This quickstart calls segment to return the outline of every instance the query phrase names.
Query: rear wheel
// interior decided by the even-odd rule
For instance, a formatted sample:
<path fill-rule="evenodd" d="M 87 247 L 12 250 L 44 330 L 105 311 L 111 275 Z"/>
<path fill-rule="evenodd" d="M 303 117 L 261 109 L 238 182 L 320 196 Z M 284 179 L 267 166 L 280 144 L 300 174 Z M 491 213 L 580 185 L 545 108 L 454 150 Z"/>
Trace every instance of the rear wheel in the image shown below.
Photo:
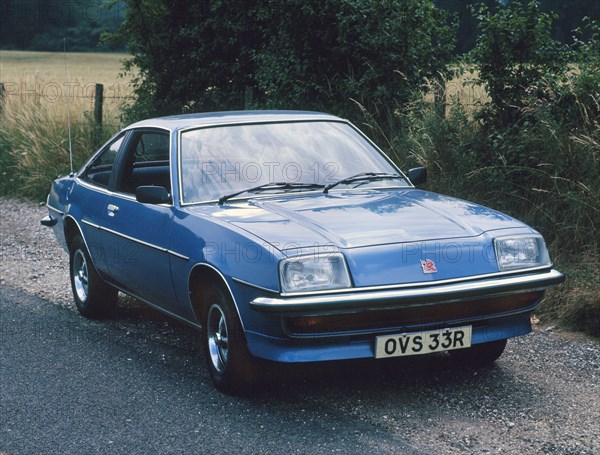
<path fill-rule="evenodd" d="M 508 341 L 505 339 L 475 345 L 469 348 L 448 351 L 452 358 L 457 362 L 464 365 L 477 366 L 485 366 L 493 364 L 502 354 Z"/>
<path fill-rule="evenodd" d="M 85 317 L 95 319 L 106 317 L 114 313 L 118 295 L 118 291 L 114 288 L 103 281 L 97 272 L 92 262 L 84 242 L 81 236 L 77 235 L 72 241 L 70 245 L 70 278 L 72 290 L 76 306 L 79 312 Z"/>
<path fill-rule="evenodd" d="M 244 332 L 232 300 L 223 290 L 217 288 L 207 292 L 206 301 L 204 307 L 204 318 L 203 345 L 210 376 L 217 389 L 228 394 L 243 394 L 253 390 L 260 380 L 259 359 L 252 356 L 248 350 Z"/>

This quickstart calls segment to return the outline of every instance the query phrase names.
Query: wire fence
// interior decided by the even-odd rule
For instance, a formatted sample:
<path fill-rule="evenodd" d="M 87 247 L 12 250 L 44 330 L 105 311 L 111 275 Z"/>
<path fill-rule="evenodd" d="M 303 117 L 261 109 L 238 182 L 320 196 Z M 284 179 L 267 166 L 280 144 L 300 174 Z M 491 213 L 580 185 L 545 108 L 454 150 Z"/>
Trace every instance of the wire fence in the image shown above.
<path fill-rule="evenodd" d="M 65 106 L 69 106 L 75 111 L 93 112 L 95 124 L 101 125 L 111 118 L 116 118 L 124 105 L 133 101 L 133 87 L 128 83 L 114 83 L 107 85 L 95 83 L 65 82 L 61 84 L 54 82 L 0 82 L 0 111 L 7 104 L 16 102 L 27 103 L 34 103 L 35 105 L 50 104 Z M 424 97 L 428 101 L 448 106 L 458 102 L 470 113 L 474 112 L 489 100 L 488 96 L 484 88 L 474 82 L 475 80 L 456 79 L 445 82 L 441 87 L 434 83 L 429 88 L 429 92 Z M 252 90 L 249 86 L 240 97 L 240 109 L 252 107 Z M 107 106 L 111 109 L 110 115 L 102 118 Z"/>
<path fill-rule="evenodd" d="M 133 90 L 130 84 L 113 84 L 107 85 L 95 83 L 65 82 L 61 84 L 54 82 L 0 82 L 0 112 L 5 111 L 20 109 L 30 105 L 37 110 L 51 110 L 57 117 L 68 111 L 71 115 L 74 124 L 92 121 L 100 137 L 103 128 L 115 129 L 120 127 L 118 120 L 122 107 L 133 100 Z"/>

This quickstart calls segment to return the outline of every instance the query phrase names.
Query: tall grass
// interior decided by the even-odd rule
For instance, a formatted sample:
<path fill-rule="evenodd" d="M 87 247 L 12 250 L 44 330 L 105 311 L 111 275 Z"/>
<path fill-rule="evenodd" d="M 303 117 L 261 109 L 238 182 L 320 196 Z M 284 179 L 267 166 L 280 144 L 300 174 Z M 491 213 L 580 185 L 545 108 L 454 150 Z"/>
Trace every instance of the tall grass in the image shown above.
<path fill-rule="evenodd" d="M 0 103 L 0 194 L 43 200 L 53 179 L 69 172 L 69 156 L 67 118 L 67 108 L 71 114 L 72 144 L 75 168 L 81 165 L 95 150 L 99 142 L 113 134 L 120 126 L 119 116 L 121 107 L 131 90 L 128 81 L 119 77 L 121 64 L 124 54 L 87 53 L 68 53 L 67 58 L 67 71 L 65 75 L 65 57 L 62 53 L 42 52 L 8 51 L 1 50 L 0 72 L 5 91 Z M 103 129 L 99 134 L 95 134 L 92 116 L 94 105 L 94 83 L 104 83 Z"/>
<path fill-rule="evenodd" d="M 0 133 L 0 191 L 4 194 L 39 200 L 43 200 L 48 191 L 52 180 L 69 172 L 69 143 L 67 113 L 69 108 L 65 98 L 48 100 L 43 97 L 32 96 L 28 99 L 17 96 L 7 96 L 2 104 L 0 115 L 2 126 Z M 99 142 L 111 136 L 119 127 L 118 121 L 119 105 L 115 103 L 107 103 L 104 108 L 105 124 L 99 135 L 95 135 L 95 128 L 92 117 L 93 105 L 90 101 L 77 98 L 70 103 L 73 162 L 76 170 L 94 152 Z"/>
<path fill-rule="evenodd" d="M 401 166 L 426 165 L 430 172 L 429 189 L 474 201 L 508 213 L 526 222 L 541 232 L 547 240 L 554 261 L 567 275 L 567 283 L 550 291 L 540 309 L 540 315 L 600 337 L 600 214 L 600 118 L 595 114 L 600 98 L 597 92 L 585 92 L 586 103 L 579 102 L 575 86 L 565 86 L 557 104 L 563 108 L 568 99 L 571 110 L 566 119 L 556 113 L 555 105 L 534 100 L 525 104 L 523 115 L 529 120 L 522 125 L 491 133 L 480 121 L 476 120 L 457 97 L 452 100 L 445 116 L 441 117 L 438 110 L 429 102 L 416 103 L 407 113 L 408 132 L 394 139 Z"/>

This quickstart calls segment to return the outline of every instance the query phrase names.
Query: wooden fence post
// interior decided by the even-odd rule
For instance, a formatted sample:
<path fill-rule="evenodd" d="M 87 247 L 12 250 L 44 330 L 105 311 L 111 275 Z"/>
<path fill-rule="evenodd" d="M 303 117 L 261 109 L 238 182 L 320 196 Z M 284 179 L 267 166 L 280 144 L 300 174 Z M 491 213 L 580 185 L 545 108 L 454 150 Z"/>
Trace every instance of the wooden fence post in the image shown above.
<path fill-rule="evenodd" d="M 100 143 L 102 135 L 102 128 L 103 106 L 103 84 L 96 84 L 95 87 L 94 112 L 94 135 L 93 139 L 96 146 Z"/>
<path fill-rule="evenodd" d="M 5 89 L 4 83 L 0 82 L 0 113 L 2 112 L 3 108 L 4 101 Z"/>
<path fill-rule="evenodd" d="M 436 78 L 434 84 L 434 104 L 437 114 L 441 119 L 445 118 L 446 112 L 446 79 L 440 75 L 440 77 Z"/>

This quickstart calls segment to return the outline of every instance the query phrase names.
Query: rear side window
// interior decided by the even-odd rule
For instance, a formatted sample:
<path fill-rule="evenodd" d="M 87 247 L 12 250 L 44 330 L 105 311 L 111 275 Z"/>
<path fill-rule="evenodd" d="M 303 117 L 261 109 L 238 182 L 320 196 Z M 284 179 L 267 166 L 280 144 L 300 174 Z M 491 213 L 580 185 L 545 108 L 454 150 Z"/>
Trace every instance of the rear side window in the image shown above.
<path fill-rule="evenodd" d="M 117 155 L 124 139 L 124 134 L 122 134 L 112 142 L 104 148 L 88 166 L 80 177 L 84 180 L 93 184 L 103 187 L 108 187 Z"/>
<path fill-rule="evenodd" d="M 169 135 L 161 132 L 146 132 L 139 135 L 135 148 L 135 162 L 141 162 L 164 161 L 168 164 L 169 156 Z"/>
<path fill-rule="evenodd" d="M 125 153 L 120 175 L 116 183 L 116 191 L 128 194 L 134 194 L 139 186 L 162 186 L 170 192 L 169 150 L 170 138 L 169 133 L 165 131 L 142 130 L 135 132 L 130 146 Z"/>

